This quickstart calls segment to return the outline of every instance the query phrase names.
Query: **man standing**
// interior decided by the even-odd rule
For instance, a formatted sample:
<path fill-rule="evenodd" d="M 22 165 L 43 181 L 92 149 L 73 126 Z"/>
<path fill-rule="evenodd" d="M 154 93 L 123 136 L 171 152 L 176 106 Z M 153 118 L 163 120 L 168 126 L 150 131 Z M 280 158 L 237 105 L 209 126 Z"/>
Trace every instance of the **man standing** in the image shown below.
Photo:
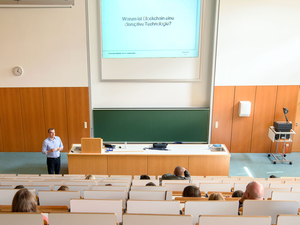
<path fill-rule="evenodd" d="M 48 131 L 49 136 L 48 138 L 44 140 L 42 148 L 42 153 L 47 155 L 47 161 L 48 173 L 53 175 L 55 170 L 55 174 L 59 174 L 60 172 L 60 151 L 64 150 L 63 149 L 63 145 L 61 139 L 57 136 L 55 136 L 55 130 L 52 128 L 51 127 Z"/>

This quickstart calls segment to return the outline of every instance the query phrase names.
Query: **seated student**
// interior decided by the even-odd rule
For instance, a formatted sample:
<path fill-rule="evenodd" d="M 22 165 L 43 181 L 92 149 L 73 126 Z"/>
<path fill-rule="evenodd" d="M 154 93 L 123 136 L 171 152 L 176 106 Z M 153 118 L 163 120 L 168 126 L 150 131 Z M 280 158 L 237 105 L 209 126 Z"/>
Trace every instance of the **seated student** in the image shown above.
<path fill-rule="evenodd" d="M 69 191 L 69 187 L 65 185 L 63 185 L 59 188 L 58 189 L 57 191 Z"/>
<path fill-rule="evenodd" d="M 224 201 L 225 200 L 222 194 L 220 193 L 213 193 L 209 196 L 208 200 L 215 200 Z"/>
<path fill-rule="evenodd" d="M 12 202 L 12 212 L 38 212 L 37 209 L 37 203 L 35 198 L 30 191 L 26 188 L 23 188 L 19 190 L 15 195 Z M 44 221 L 46 221 L 48 225 L 49 223 L 49 221 L 47 217 L 42 214 L 43 216 Z"/>
<path fill-rule="evenodd" d="M 278 178 L 278 177 L 274 175 L 270 175 L 269 179 L 270 178 Z"/>
<path fill-rule="evenodd" d="M 195 187 L 197 186 L 191 185 L 190 186 L 186 186 L 183 191 L 182 196 L 183 197 L 201 197 L 201 193 L 199 189 L 200 188 Z"/>
<path fill-rule="evenodd" d="M 145 186 L 156 186 L 156 184 L 152 182 L 148 182 Z"/>
<path fill-rule="evenodd" d="M 26 188 L 22 185 L 17 185 L 17 187 L 16 185 L 14 189 L 19 189 Z"/>
<path fill-rule="evenodd" d="M 162 180 L 190 180 L 191 178 L 190 173 L 184 168 L 180 166 L 177 166 L 174 170 L 174 174 L 169 173 L 165 174 L 162 176 Z"/>
<path fill-rule="evenodd" d="M 243 205 L 244 200 L 247 199 L 259 200 L 263 200 L 264 194 L 264 189 L 263 185 L 255 181 L 251 181 L 247 186 L 245 191 L 243 195 L 239 201 L 239 207 L 242 207 Z"/>
<path fill-rule="evenodd" d="M 242 197 L 244 192 L 240 190 L 237 190 L 233 192 L 232 197 Z"/>
<path fill-rule="evenodd" d="M 140 178 L 140 180 L 150 180 L 150 177 L 147 175 L 141 175 Z"/>
<path fill-rule="evenodd" d="M 95 180 L 96 179 L 94 175 L 88 174 L 85 179 L 90 180 Z"/>

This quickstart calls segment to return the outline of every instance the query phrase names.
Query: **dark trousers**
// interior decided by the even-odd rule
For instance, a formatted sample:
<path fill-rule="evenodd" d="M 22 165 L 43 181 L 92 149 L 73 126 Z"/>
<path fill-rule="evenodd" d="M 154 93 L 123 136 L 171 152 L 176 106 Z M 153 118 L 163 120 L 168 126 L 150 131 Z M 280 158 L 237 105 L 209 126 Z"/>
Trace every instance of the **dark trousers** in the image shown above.
<path fill-rule="evenodd" d="M 54 170 L 55 172 L 55 174 L 60 174 L 60 161 L 61 163 L 60 157 L 56 158 L 47 158 L 47 162 L 48 172 L 50 174 L 54 174 Z"/>

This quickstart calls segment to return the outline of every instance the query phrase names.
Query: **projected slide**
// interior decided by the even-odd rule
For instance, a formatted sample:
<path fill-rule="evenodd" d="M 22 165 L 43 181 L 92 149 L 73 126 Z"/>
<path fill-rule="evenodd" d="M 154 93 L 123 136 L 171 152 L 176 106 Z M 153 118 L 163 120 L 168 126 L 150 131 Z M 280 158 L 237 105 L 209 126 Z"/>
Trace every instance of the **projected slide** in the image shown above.
<path fill-rule="evenodd" d="M 102 51 L 102 58 L 138 58 L 171 57 L 198 57 L 199 47 L 200 13 L 200 0 L 101 0 Z"/>

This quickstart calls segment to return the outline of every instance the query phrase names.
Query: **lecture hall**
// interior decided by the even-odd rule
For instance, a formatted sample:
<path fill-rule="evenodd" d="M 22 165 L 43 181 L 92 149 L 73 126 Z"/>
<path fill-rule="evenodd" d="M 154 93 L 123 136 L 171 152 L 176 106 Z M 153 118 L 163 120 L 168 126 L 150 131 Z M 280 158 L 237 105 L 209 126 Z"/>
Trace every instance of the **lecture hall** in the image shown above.
<path fill-rule="evenodd" d="M 267 225 L 300 224 L 300 196 L 300 135 L 300 60 L 300 1 L 290 0 L 121 0 L 0 0 L 0 218 L 1 224 L 92 224 L 121 224 L 125 225 L 150 224 L 202 225 L 217 224 L 250 224 Z M 60 165 L 58 174 L 50 174 L 48 161 L 52 156 L 51 148 L 42 152 L 44 140 L 62 140 L 53 152 Z"/>

